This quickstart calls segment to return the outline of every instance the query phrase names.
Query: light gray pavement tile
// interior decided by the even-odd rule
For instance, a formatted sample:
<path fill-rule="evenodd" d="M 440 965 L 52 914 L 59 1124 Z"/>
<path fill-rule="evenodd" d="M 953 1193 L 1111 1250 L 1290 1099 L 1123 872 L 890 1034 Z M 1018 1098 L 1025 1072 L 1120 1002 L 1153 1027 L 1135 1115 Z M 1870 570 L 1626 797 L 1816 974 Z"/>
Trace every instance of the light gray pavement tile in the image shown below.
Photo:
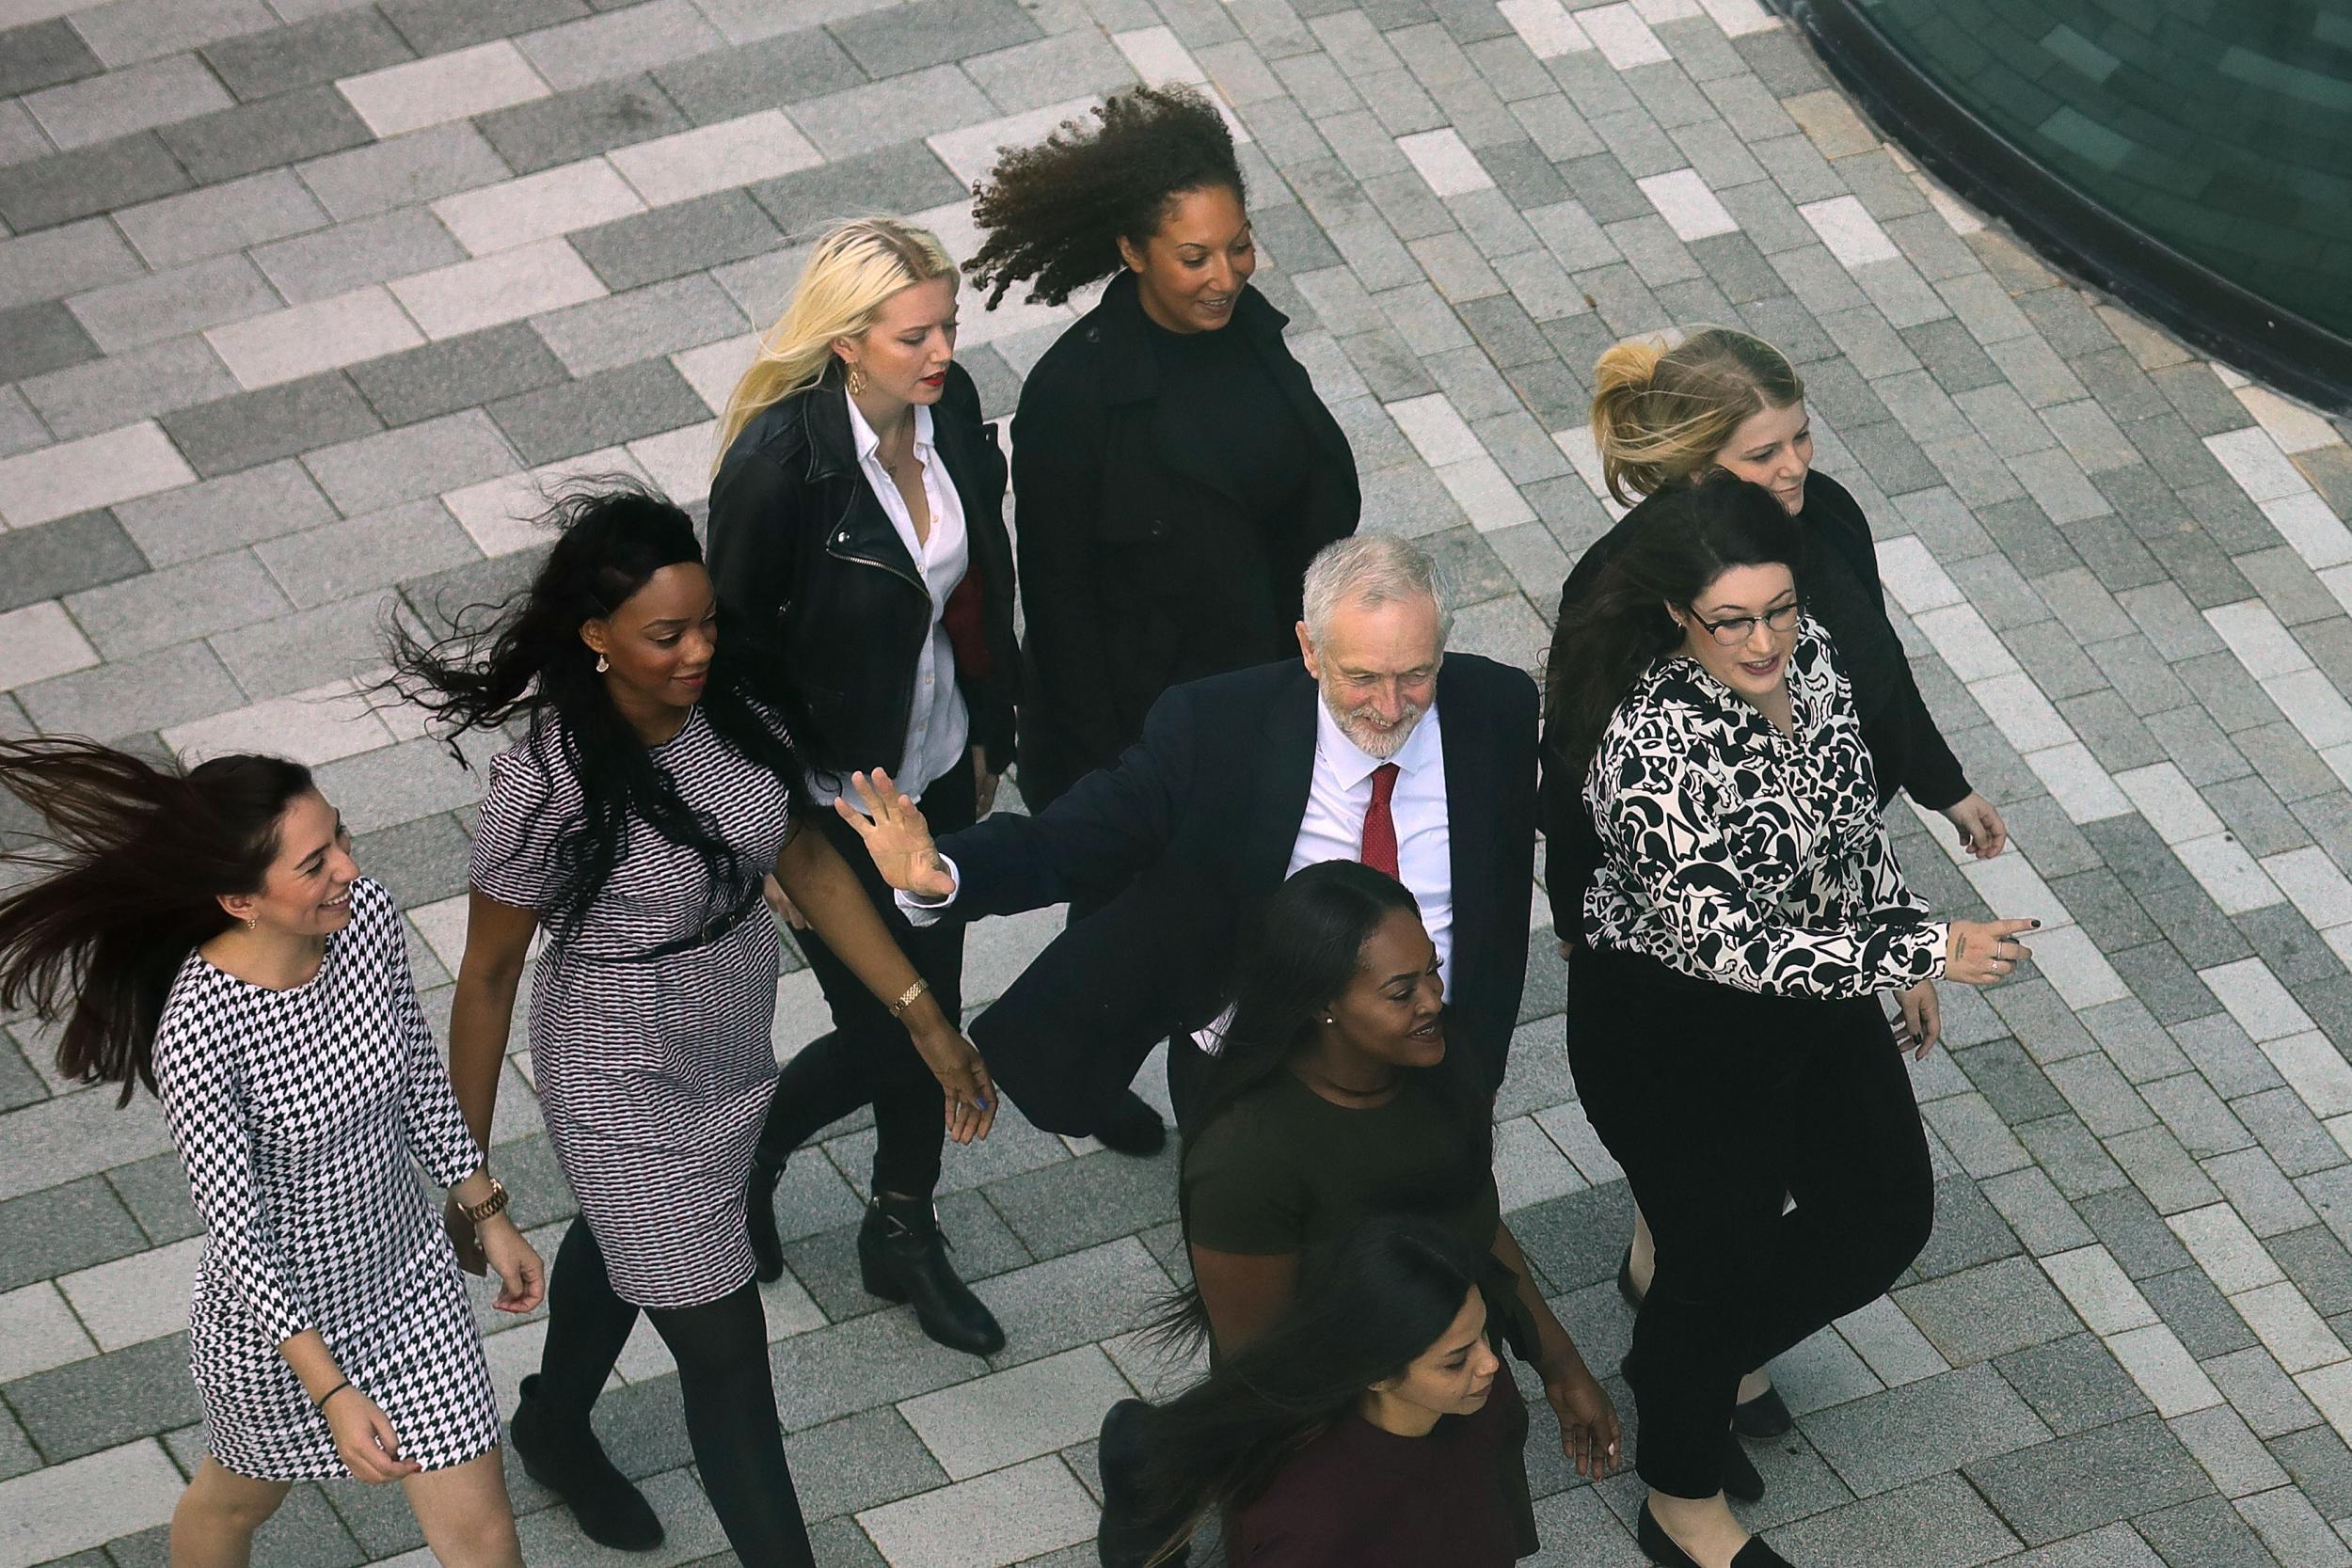
<path fill-rule="evenodd" d="M 2320 1419 L 2317 1412 L 2266 1350 L 2256 1345 L 2204 1362 L 2204 1370 L 2257 1434 L 2266 1438 L 2312 1425 Z"/>
<path fill-rule="evenodd" d="M 231 106 L 233 100 L 211 71 L 192 55 L 181 54 L 27 95 L 24 103 L 60 149 L 71 150 Z"/>
<path fill-rule="evenodd" d="M 95 218 L 0 241 L 0 309 L 86 291 L 140 276 L 146 269 L 112 223 L 103 218 Z"/>
<path fill-rule="evenodd" d="M 16 694 L 28 715 L 46 732 L 87 735 L 104 738 L 123 737 L 233 708 L 243 700 L 220 662 L 203 642 L 184 642 L 158 651 L 60 675 L 19 689 Z"/>
<path fill-rule="evenodd" d="M 1829 1511 L 1772 1532 L 1772 1545 L 1795 1560 L 1832 1562 L 1902 1561 L 1922 1568 L 1972 1568 L 2010 1555 L 2019 1544 L 2017 1537 L 1959 1475 L 1946 1473 L 1897 1490 Z"/>
<path fill-rule="evenodd" d="M 2041 1544 L 2141 1513 L 2186 1501 L 2212 1489 L 2210 1479 L 2156 1417 L 2148 1416 L 1966 1465 L 1964 1473 L 2029 1544 Z"/>
<path fill-rule="evenodd" d="M 294 608 L 305 609 L 364 595 L 407 578 L 480 559 L 480 551 L 437 499 L 430 496 L 303 532 L 283 534 L 264 542 L 254 551 Z"/>
<path fill-rule="evenodd" d="M 290 461 L 281 461 L 220 479 L 119 504 L 115 513 L 126 531 L 152 564 L 167 566 L 331 521 L 336 514 L 303 468 Z"/>
<path fill-rule="evenodd" d="M 1894 1294 L 1897 1302 L 1951 1364 L 1962 1365 L 1987 1359 L 2062 1336 L 2074 1328 L 2074 1315 L 2032 1260 L 2013 1256 L 1927 1283 L 1902 1288 Z"/>
<path fill-rule="evenodd" d="M 591 85 L 484 116 L 475 123 L 482 135 L 516 175 L 528 174 L 687 130 L 690 121 L 649 75 L 635 75 Z M 773 93 L 745 105 L 740 113 L 774 105 Z"/>
<path fill-rule="evenodd" d="M 514 453 L 488 417 L 478 410 L 469 410 L 315 451 L 305 456 L 305 464 L 331 501 L 348 517 L 502 475 L 516 467 Z"/>
<path fill-rule="evenodd" d="M 2053 1433 L 2063 1436 L 2137 1416 L 2152 1408 L 2137 1384 L 2095 1334 L 2078 1333 L 2001 1356 L 1994 1367 Z"/>
<path fill-rule="evenodd" d="M 364 286 L 464 261 L 467 255 L 427 208 L 405 207 L 255 247 L 251 258 L 289 302 L 296 304 L 333 296 Z"/>
<path fill-rule="evenodd" d="M 213 706 L 166 721 L 179 722 L 240 706 L 244 701 L 279 697 L 367 673 L 383 663 L 376 621 L 387 606 L 385 594 L 369 594 L 355 600 L 324 606 L 219 633 L 211 640 L 213 649 L 244 695 L 230 694 Z M 468 785 L 453 798 L 470 801 L 479 790 Z"/>
<path fill-rule="evenodd" d="M 687 0 L 651 0 L 521 35 L 513 41 L 547 84 L 559 92 L 698 55 L 723 45 L 725 40 Z"/>
<path fill-rule="evenodd" d="M 814 1522 L 868 1509 L 945 1484 L 948 1476 L 896 1410 L 881 1407 L 794 1433 L 787 1442 L 787 1454 L 803 1515 Z"/>
<path fill-rule="evenodd" d="M 283 612 L 290 605 L 251 552 L 240 550 L 210 557 L 70 595 L 65 606 L 103 657 L 115 661 Z"/>
<path fill-rule="evenodd" d="M 333 217 L 342 223 L 507 179 L 509 167 L 474 127 L 462 122 L 436 127 L 310 160 L 296 166 L 296 171 Z"/>
<path fill-rule="evenodd" d="M 574 376 L 587 376 L 636 361 L 734 337 L 752 325 L 722 289 L 706 275 L 697 274 L 600 299 L 536 318 L 532 325 Z"/>
<path fill-rule="evenodd" d="M 237 99 L 247 102 L 377 69 L 412 57 L 414 51 L 372 7 L 337 9 L 280 27 L 240 35 L 207 44 L 201 50 L 202 56 Z"/>
<path fill-rule="evenodd" d="M 134 281 L 116 284 L 70 297 L 68 305 L 97 342 L 111 353 L 261 314 L 279 307 L 278 293 L 243 255 L 230 255 L 197 262 Z"/>
<path fill-rule="evenodd" d="M 927 136 L 988 121 L 997 111 L 965 75 L 952 66 L 938 66 L 797 103 L 790 119 L 829 159 L 872 150 L 914 136 Z"/>

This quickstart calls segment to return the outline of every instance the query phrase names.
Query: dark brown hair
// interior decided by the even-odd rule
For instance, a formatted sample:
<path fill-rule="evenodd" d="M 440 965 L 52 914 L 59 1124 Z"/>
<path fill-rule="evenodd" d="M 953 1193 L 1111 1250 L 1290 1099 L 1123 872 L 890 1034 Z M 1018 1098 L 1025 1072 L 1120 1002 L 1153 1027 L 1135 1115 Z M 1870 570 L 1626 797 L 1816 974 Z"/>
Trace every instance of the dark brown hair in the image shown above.
<path fill-rule="evenodd" d="M 47 825 L 47 838 L 8 843 L 0 863 L 35 868 L 36 877 L 0 897 L 0 1007 L 29 1008 L 45 1022 L 66 1021 L 56 1055 L 59 1071 L 75 1082 L 119 1084 L 125 1104 L 139 1083 L 153 1089 L 152 1040 L 169 988 L 189 953 L 232 923 L 219 897 L 259 892 L 279 847 L 279 823 L 290 802 L 315 787 L 309 768 L 282 758 L 247 754 L 218 757 L 183 773 L 83 738 L 48 737 L 0 742 L 0 784 L 35 810 Z"/>

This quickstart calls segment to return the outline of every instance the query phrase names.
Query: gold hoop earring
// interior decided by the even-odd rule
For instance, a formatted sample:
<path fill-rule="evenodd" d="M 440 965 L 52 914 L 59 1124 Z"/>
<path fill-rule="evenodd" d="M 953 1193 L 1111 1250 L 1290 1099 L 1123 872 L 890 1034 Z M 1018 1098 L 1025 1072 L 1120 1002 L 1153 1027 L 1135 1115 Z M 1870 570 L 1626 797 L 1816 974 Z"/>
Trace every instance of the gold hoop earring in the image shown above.
<path fill-rule="evenodd" d="M 869 383 L 867 375 L 859 365 L 852 363 L 848 366 L 845 377 L 845 383 L 848 392 L 852 395 L 858 395 L 866 390 Z"/>
<path fill-rule="evenodd" d="M 608 673 L 610 669 L 609 657 L 600 653 L 596 659 L 595 669 L 598 673 Z"/>

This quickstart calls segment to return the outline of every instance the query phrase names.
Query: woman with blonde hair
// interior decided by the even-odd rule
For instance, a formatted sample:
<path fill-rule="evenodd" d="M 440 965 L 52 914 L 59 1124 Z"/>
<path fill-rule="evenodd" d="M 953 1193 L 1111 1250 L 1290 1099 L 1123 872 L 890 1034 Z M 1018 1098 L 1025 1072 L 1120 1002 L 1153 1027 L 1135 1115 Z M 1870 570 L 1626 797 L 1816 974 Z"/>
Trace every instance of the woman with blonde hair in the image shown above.
<path fill-rule="evenodd" d="M 846 849 L 891 934 L 951 1023 L 960 1014 L 963 925 L 954 921 L 916 929 L 902 918 L 854 836 L 830 808 L 853 770 L 883 769 L 937 821 L 964 827 L 987 812 L 1013 748 L 1018 657 L 1013 629 L 1013 554 L 1001 512 L 1008 472 L 970 377 L 955 361 L 959 271 L 932 234 L 896 218 L 875 216 L 841 223 L 819 238 L 785 309 L 730 398 L 710 503 L 709 566 L 729 638 L 739 641 L 758 694 L 789 719 L 815 824 Z M 828 1002 L 834 1028 L 794 1056 L 779 1077 L 748 1183 L 748 1217 L 759 1279 L 775 1280 L 784 1269 L 772 1195 L 787 1157 L 831 1122 L 872 1105 L 876 1135 L 869 1205 L 856 1242 L 864 1288 L 885 1300 L 911 1303 L 925 1332 L 940 1343 L 983 1356 L 1003 1346 L 1003 1331 L 948 1262 L 933 1206 L 943 1135 L 938 1087 L 891 1007 L 875 999 L 826 942 L 783 903 Z"/>
<path fill-rule="evenodd" d="M 1960 763 L 1929 714 L 1885 608 L 1871 531 L 1852 494 L 1812 467 L 1813 444 L 1801 375 L 1777 347 L 1735 328 L 1693 328 L 1677 344 L 1657 337 L 1630 339 L 1605 351 L 1597 365 L 1591 426 L 1610 494 L 1632 509 L 1577 562 L 1564 585 L 1557 626 L 1570 627 L 1610 562 L 1653 524 L 1664 497 L 1722 471 L 1761 485 L 1798 521 L 1805 549 L 1804 609 L 1828 634 L 1852 688 L 1883 810 L 1899 789 L 1953 821 L 1970 853 L 1986 860 L 2002 852 L 2008 835 L 1999 811 L 1969 785 Z M 1600 842 L 1580 798 L 1582 780 L 1563 768 L 1558 737 L 1547 729 L 1543 818 L 1555 859 L 1549 887 L 1557 934 L 1571 958 L 1582 949 L 1586 895 L 1601 857 Z M 1760 1370 L 1744 1382 L 1735 1424 L 1746 1436 L 1770 1437 L 1788 1429 L 1789 1414 Z M 1900 1037 L 1922 1056 L 1935 1043 L 1941 1028 L 1932 985 L 1903 993 Z M 1619 1291 L 1638 1307 L 1656 1260 L 1647 1225 L 1637 1215 L 1636 1232 L 1620 1271 Z M 1578 673 L 1563 668 L 1564 635 L 1555 645 L 1547 689 L 1567 689 Z"/>

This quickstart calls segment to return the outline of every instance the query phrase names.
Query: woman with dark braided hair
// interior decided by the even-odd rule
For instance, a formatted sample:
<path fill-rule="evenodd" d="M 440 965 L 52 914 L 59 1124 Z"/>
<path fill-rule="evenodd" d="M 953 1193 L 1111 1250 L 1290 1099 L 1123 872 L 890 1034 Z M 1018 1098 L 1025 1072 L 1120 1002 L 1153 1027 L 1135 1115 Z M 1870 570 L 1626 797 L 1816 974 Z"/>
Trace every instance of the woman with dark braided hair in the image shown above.
<path fill-rule="evenodd" d="M 760 889 L 770 872 L 846 966 L 898 1018 L 946 1092 L 946 1128 L 961 1142 L 987 1132 L 994 1095 L 977 1054 L 932 999 L 828 840 L 793 815 L 801 767 L 780 717 L 755 699 L 715 636 L 716 601 L 689 517 L 658 495 L 617 487 L 564 496 L 550 516 L 564 531 L 533 583 L 493 622 L 433 647 L 396 634 L 396 679 L 457 735 L 525 720 L 527 736 L 497 759 L 473 843 L 469 931 L 451 1022 L 453 1080 L 474 1135 L 486 1141 L 518 982 L 534 930 L 547 927 L 530 1012 L 533 1079 L 555 1153 L 582 1211 L 557 1252 L 541 1372 L 527 1381 L 512 1430 L 525 1471 L 561 1496 L 592 1540 L 640 1550 L 662 1539 L 659 1519 L 597 1444 L 588 1416 L 642 1308 L 677 1362 L 689 1435 L 706 1491 L 738 1557 L 757 1568 L 814 1563 L 783 1449 L 742 1196 L 777 1074 L 771 1036 L 781 949 Z"/>
<path fill-rule="evenodd" d="M 178 1568 L 238 1568 L 296 1480 L 349 1475 L 371 1484 L 401 1481 L 429 1547 L 447 1568 L 519 1568 L 522 1560 L 504 1483 L 495 1397 L 450 1236 L 462 1234 L 501 1275 L 501 1309 L 529 1312 L 543 1296 L 542 1262 L 520 1234 L 464 1119 L 413 988 L 402 919 L 389 894 L 358 873 L 341 817 L 299 763 L 257 754 L 216 757 L 184 774 L 83 739 L 41 738 L 0 742 L 0 783 L 44 820 L 46 844 L 12 847 L 5 862 L 31 874 L 0 899 L 0 1005 L 62 1022 L 57 1066 L 70 1080 L 119 1085 L 124 1105 L 142 1082 L 158 1095 L 207 1232 L 188 1322 L 188 1361 L 205 1407 L 205 1453 L 173 1514 L 168 1555 Z M 447 1235 L 414 1174 L 420 1164 L 458 1212 Z"/>
<path fill-rule="evenodd" d="M 1140 735 L 1149 707 L 1171 685 L 1295 656 L 1303 571 L 1320 547 L 1357 530 L 1360 501 L 1355 461 L 1345 437 L 1282 339 L 1287 318 L 1249 284 L 1258 261 L 1232 135 L 1216 105 L 1188 88 L 1172 87 L 1116 93 L 1095 110 L 1096 124 L 1067 123 L 1040 144 L 1006 151 L 977 193 L 974 214 L 985 240 L 966 269 L 995 301 L 1025 282 L 1030 299 L 1054 304 L 1108 276 L 1101 302 L 1062 335 L 1028 373 L 1012 427 L 1020 593 L 1027 630 L 1019 779 L 1025 802 L 1039 811 L 1085 773 L 1111 765 Z M 1165 1136 L 1156 1113 L 1130 1093 L 1096 1134 L 1120 1152 L 1151 1153 Z"/>

